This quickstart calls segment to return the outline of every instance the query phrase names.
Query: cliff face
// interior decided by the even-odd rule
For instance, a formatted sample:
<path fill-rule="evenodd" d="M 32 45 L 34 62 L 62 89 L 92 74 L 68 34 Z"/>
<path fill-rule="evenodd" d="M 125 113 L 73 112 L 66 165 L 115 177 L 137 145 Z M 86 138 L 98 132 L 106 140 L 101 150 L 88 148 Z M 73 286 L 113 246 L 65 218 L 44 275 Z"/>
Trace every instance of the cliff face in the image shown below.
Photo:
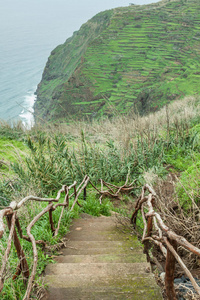
<path fill-rule="evenodd" d="M 37 88 L 37 100 L 34 107 L 36 120 L 41 117 L 45 119 L 49 120 L 59 115 L 59 113 L 62 109 L 58 100 L 64 92 L 64 84 L 68 82 L 69 79 L 75 71 L 80 64 L 84 54 L 90 42 L 92 42 L 109 24 L 113 11 L 109 10 L 98 14 L 86 23 L 82 25 L 79 31 L 74 32 L 73 36 L 66 40 L 64 44 L 57 47 L 52 51 L 45 68 L 43 74 L 42 79 L 40 83 Z"/>
<path fill-rule="evenodd" d="M 175 1 L 162 1 L 156 4 L 141 6 L 131 6 L 124 8 L 120 8 L 104 12 L 97 15 L 85 24 L 69 39 L 65 43 L 54 50 L 48 60 L 41 82 L 38 87 L 35 108 L 36 122 L 40 117 L 47 120 L 58 119 L 65 119 L 72 116 L 81 117 L 99 117 L 104 114 L 111 115 L 116 111 L 125 114 L 135 109 L 141 113 L 155 110 L 170 101 L 186 95 L 199 94 L 200 64 L 200 0 L 177 0 Z"/>

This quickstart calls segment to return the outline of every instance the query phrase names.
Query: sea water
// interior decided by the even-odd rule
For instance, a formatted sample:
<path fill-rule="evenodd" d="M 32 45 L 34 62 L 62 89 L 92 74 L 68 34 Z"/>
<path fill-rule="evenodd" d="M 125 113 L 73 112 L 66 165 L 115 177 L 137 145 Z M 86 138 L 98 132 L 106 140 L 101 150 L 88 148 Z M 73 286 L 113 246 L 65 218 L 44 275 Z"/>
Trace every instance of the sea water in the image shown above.
<path fill-rule="evenodd" d="M 121 6 L 129 6 L 129 0 L 32 0 L 0 0 L 0 119 L 11 121 L 21 119 L 23 123 L 30 127 L 34 124 L 33 111 L 33 106 L 36 99 L 35 93 L 37 85 L 41 79 L 43 70 L 50 53 L 57 45 L 64 43 L 66 39 L 72 35 L 74 31 L 79 29 L 82 24 L 99 12 L 108 9 Z M 136 0 L 131 2 L 138 4 L 146 4 L 154 2 L 158 2 L 158 0 Z"/>

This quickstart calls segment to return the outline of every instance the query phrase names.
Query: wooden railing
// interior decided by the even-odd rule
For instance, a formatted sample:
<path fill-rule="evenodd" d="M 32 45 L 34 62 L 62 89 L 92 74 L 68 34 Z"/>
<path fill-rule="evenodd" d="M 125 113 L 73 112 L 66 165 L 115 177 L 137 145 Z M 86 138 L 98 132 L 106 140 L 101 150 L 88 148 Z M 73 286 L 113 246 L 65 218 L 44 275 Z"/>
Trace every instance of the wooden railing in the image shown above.
<path fill-rule="evenodd" d="M 9 255 L 11 248 L 11 242 L 13 238 L 13 240 L 19 260 L 19 264 L 16 271 L 15 275 L 13 276 L 13 280 L 15 279 L 22 273 L 25 285 L 27 283 L 27 288 L 26 293 L 23 299 L 28 300 L 29 299 L 33 283 L 35 277 L 38 258 L 37 249 L 36 244 L 42 244 L 46 247 L 46 242 L 41 240 L 36 241 L 34 237 L 31 233 L 31 230 L 34 225 L 44 214 L 49 213 L 49 220 L 51 227 L 52 233 L 55 237 L 58 233 L 65 208 L 69 208 L 69 199 L 74 196 L 74 200 L 71 209 L 72 211 L 76 202 L 80 207 L 80 203 L 78 201 L 78 197 L 84 189 L 84 194 L 86 194 L 86 187 L 89 181 L 89 177 L 86 175 L 81 184 L 77 188 L 77 183 L 75 182 L 70 186 L 64 185 L 58 192 L 56 198 L 42 198 L 31 196 L 26 197 L 19 202 L 18 203 L 14 201 L 10 203 L 10 205 L 0 211 L 0 237 L 1 239 L 5 231 L 4 216 L 7 220 L 7 224 L 10 232 L 7 243 L 7 247 L 2 260 L 2 264 L 0 272 L 0 292 L 2 291 L 4 284 L 5 273 Z M 48 202 L 48 205 L 37 215 L 34 218 L 27 227 L 27 236 L 23 235 L 22 230 L 20 225 L 20 221 L 17 215 L 17 211 L 25 205 L 30 201 Z M 22 248 L 18 234 L 22 240 L 24 239 L 32 243 L 33 253 L 34 258 L 32 270 L 30 274 L 28 265 L 25 254 Z M 58 223 L 56 229 L 54 226 L 52 214 L 58 207 L 62 207 L 62 209 Z M 65 193 L 65 197 L 63 203 L 58 203 L 62 193 Z M 73 193 L 69 196 L 69 190 L 74 189 Z M 18 230 L 16 232 L 15 226 Z"/>
<path fill-rule="evenodd" d="M 90 178 L 86 175 L 80 185 L 77 188 L 77 182 L 75 182 L 70 186 L 63 185 L 61 189 L 58 192 L 56 198 L 41 198 L 33 196 L 27 196 L 18 203 L 15 201 L 11 202 L 9 206 L 1 210 L 0 211 L 0 239 L 2 238 L 6 228 L 4 221 L 5 217 L 9 229 L 9 233 L 6 250 L 2 259 L 2 263 L 0 273 L 0 293 L 3 289 L 7 264 L 11 248 L 12 239 L 19 259 L 19 264 L 13 277 L 13 281 L 22 273 L 24 283 L 27 287 L 23 300 L 29 300 L 33 284 L 35 278 L 38 259 L 37 248 L 37 243 L 47 247 L 47 243 L 42 240 L 36 240 L 31 232 L 32 228 L 35 224 L 44 214 L 49 213 L 49 221 L 53 237 L 58 235 L 58 234 L 63 215 L 66 209 L 72 211 L 77 203 L 77 205 L 81 206 L 78 200 L 83 191 L 83 199 L 86 199 L 86 188 L 89 182 L 95 190 L 99 193 L 100 197 L 99 201 L 101 203 L 103 197 L 120 198 L 120 194 L 128 192 L 135 188 L 133 186 L 134 182 L 128 185 L 128 175 L 124 185 L 120 187 L 107 183 L 100 179 L 101 185 L 101 189 L 96 188 L 94 184 L 90 180 Z M 48 204 L 39 214 L 35 216 L 26 229 L 27 233 L 27 236 L 23 235 L 22 230 L 17 212 L 30 201 L 48 202 Z M 33 266 L 30 274 L 29 268 L 24 251 L 22 248 L 19 237 L 27 241 L 32 243 L 33 253 Z M 62 209 L 57 226 L 57 228 L 55 228 L 53 220 L 53 213 L 58 207 L 62 207 Z M 63 203 L 59 203 L 62 192 L 65 196 Z M 70 208 L 69 207 L 69 199 L 75 197 Z M 108 189 L 104 190 L 104 185 Z M 73 189 L 73 192 L 68 192 Z"/>
<path fill-rule="evenodd" d="M 196 247 L 189 242 L 182 236 L 178 235 L 167 226 L 164 223 L 159 213 L 155 209 L 156 205 L 156 201 L 158 198 L 153 188 L 146 184 L 142 189 L 141 195 L 139 197 L 136 203 L 135 210 L 131 218 L 131 222 L 136 228 L 136 223 L 139 211 L 141 211 L 144 227 L 142 238 L 142 242 L 144 245 L 144 253 L 146 253 L 148 259 L 150 262 L 149 247 L 149 243 L 150 241 L 156 244 L 160 249 L 162 253 L 166 260 L 165 267 L 165 283 L 166 293 L 169 300 L 177 299 L 174 286 L 174 280 L 175 262 L 177 261 L 185 273 L 189 278 L 198 296 L 200 296 L 200 288 L 191 273 L 186 266 L 177 252 L 177 246 L 179 245 L 183 247 L 196 255 L 200 256 L 200 249 Z"/>
<path fill-rule="evenodd" d="M 4 219 L 6 219 L 9 230 L 9 234 L 7 242 L 7 246 L 2 262 L 0 273 L 0 292 L 3 290 L 6 268 L 11 248 L 12 239 L 19 259 L 19 264 L 13 278 L 14 281 L 22 272 L 24 283 L 27 287 L 23 300 L 29 300 L 36 272 L 38 257 L 36 244 L 40 244 L 47 248 L 47 243 L 42 240 L 36 240 L 31 232 L 32 227 L 44 214 L 48 213 L 51 230 L 53 236 L 57 236 L 58 234 L 64 212 L 69 209 L 71 212 L 76 204 L 81 206 L 78 200 L 83 191 L 83 199 L 86 199 L 86 188 L 89 183 L 100 195 L 99 201 L 102 203 L 102 198 L 105 197 L 120 199 L 122 193 L 126 193 L 133 190 L 135 181 L 128 185 L 128 174 L 125 184 L 121 186 L 114 185 L 106 182 L 101 179 L 101 188 L 99 189 L 91 182 L 89 177 L 86 175 L 78 187 L 76 181 L 70 186 L 64 185 L 58 192 L 56 198 L 41 198 L 33 196 L 26 197 L 19 202 L 12 201 L 9 206 L 0 211 L 0 239 L 4 235 L 5 229 Z M 166 291 L 168 299 L 176 299 L 176 295 L 174 287 L 174 282 L 175 260 L 179 263 L 185 273 L 190 279 L 198 295 L 200 296 L 200 288 L 193 277 L 191 273 L 185 265 L 177 252 L 177 245 L 180 245 L 200 257 L 200 249 L 194 246 L 181 236 L 178 235 L 165 225 L 159 213 L 155 210 L 157 197 L 156 192 L 147 184 L 142 188 L 142 192 L 136 203 L 135 210 L 130 221 L 135 227 L 139 211 L 141 211 L 144 227 L 142 241 L 144 244 L 144 251 L 147 255 L 147 258 L 150 258 L 149 251 L 149 245 L 150 241 L 157 245 L 166 259 L 165 270 L 166 273 L 165 280 Z M 49 203 L 38 215 L 35 216 L 26 229 L 28 235 L 23 235 L 18 215 L 18 211 L 30 201 L 36 201 Z M 32 244 L 33 252 L 33 266 L 30 273 L 25 253 L 21 246 L 20 239 L 24 239 Z M 62 207 L 58 223 L 56 229 L 53 220 L 53 213 L 58 207 Z M 65 193 L 64 201 L 59 203 L 62 193 Z M 71 208 L 68 201 L 73 197 Z"/>

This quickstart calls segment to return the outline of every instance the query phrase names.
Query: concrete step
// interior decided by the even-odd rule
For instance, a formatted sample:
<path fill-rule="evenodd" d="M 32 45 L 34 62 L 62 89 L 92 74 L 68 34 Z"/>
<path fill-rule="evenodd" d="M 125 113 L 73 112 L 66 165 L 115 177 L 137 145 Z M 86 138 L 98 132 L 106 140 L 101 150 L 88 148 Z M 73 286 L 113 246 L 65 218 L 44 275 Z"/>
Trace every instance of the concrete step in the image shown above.
<path fill-rule="evenodd" d="M 48 282 L 49 287 L 56 288 L 86 288 L 91 289 L 96 287 L 100 288 L 104 286 L 114 287 L 118 288 L 122 285 L 127 287 L 136 286 L 143 283 L 144 287 L 148 285 L 151 286 L 151 284 L 155 286 L 154 278 L 152 274 L 144 273 L 145 270 L 140 271 L 135 274 L 130 274 L 120 273 L 114 274 L 110 272 L 110 275 L 106 275 L 102 273 L 101 275 L 96 273 L 95 275 L 93 274 L 65 274 L 61 273 L 58 277 L 57 274 L 49 274 L 45 276 L 45 282 Z"/>
<path fill-rule="evenodd" d="M 138 241 L 134 239 L 130 240 L 124 239 L 126 240 L 116 241 L 100 241 L 102 240 L 94 241 L 82 241 L 78 240 L 68 241 L 66 246 L 67 247 L 62 250 L 63 255 L 82 255 L 111 254 L 120 254 L 124 253 L 124 255 L 135 255 L 141 259 L 143 261 L 145 261 L 145 256 L 143 253 L 143 249 L 141 245 Z"/>
<path fill-rule="evenodd" d="M 129 232 L 128 233 L 116 227 L 110 228 L 112 227 L 108 227 L 106 230 L 102 225 L 102 228 L 94 229 L 96 228 L 85 227 L 85 229 L 82 225 L 82 227 L 70 228 L 70 231 L 67 236 L 70 240 L 84 240 L 93 241 L 91 240 L 97 241 L 110 240 L 117 241 L 128 239 L 137 240 L 135 236 Z"/>
<path fill-rule="evenodd" d="M 67 240 L 66 247 L 83 248 L 81 249 L 88 248 L 99 248 L 112 247 L 121 248 L 125 246 L 123 242 L 123 241 L 90 241 L 86 240 L 82 241 L 73 240 L 69 240 L 68 242 Z M 128 241 L 127 242 L 128 244 Z"/>
<path fill-rule="evenodd" d="M 118 249 L 115 247 L 106 247 L 104 248 L 80 248 L 82 249 L 74 248 L 67 248 L 63 249 L 62 253 L 67 256 L 68 255 L 90 255 L 107 254 L 112 254 L 114 253 L 118 255 L 122 254 L 127 255 L 131 255 L 133 250 L 127 248 L 127 249 L 118 248 Z M 141 253 L 141 257 L 143 260 L 143 253 L 141 252 L 139 250 L 139 253 Z"/>
<path fill-rule="evenodd" d="M 117 225 L 115 217 L 102 217 L 96 218 L 83 214 L 83 219 L 73 220 L 73 224 L 70 228 L 70 233 L 66 236 L 68 240 L 66 246 L 62 251 L 63 255 L 56 258 L 57 263 L 48 265 L 46 268 L 45 282 L 48 286 L 49 293 L 46 299 L 49 300 L 89 300 L 122 300 L 127 299 L 138 300 L 162 300 L 160 289 L 155 282 L 154 275 L 149 272 L 151 266 L 147 262 L 141 245 L 131 232 L 127 232 L 122 225 Z"/>
<path fill-rule="evenodd" d="M 67 289 L 63 288 L 49 288 L 49 295 L 48 300 L 53 300 L 57 299 L 62 300 L 126 300 L 124 299 L 133 300 L 161 300 L 162 298 L 161 294 L 159 290 L 155 290 L 155 288 L 148 285 L 148 291 L 146 290 L 147 286 L 144 287 L 140 285 L 136 284 L 137 286 L 131 287 L 133 286 L 122 286 L 121 288 L 111 287 L 105 287 L 88 289 L 80 288 L 71 288 Z"/>
<path fill-rule="evenodd" d="M 83 218 L 77 219 L 76 220 L 75 225 L 76 223 L 79 227 L 79 225 L 82 226 L 80 225 L 89 226 L 93 226 L 97 228 L 98 227 L 102 225 L 100 224 L 109 225 L 119 225 L 119 223 L 118 223 L 116 218 L 114 217 L 108 217 L 103 216 L 99 217 L 93 217 L 88 219 L 87 217 L 87 224 L 85 221 L 86 219 L 81 219 Z M 73 224 L 72 225 L 73 227 Z"/>
<path fill-rule="evenodd" d="M 102 230 L 97 233 L 97 232 L 90 230 L 91 231 L 85 230 L 81 230 L 83 231 L 77 232 L 69 233 L 67 237 L 71 240 L 76 241 L 74 240 L 81 241 L 110 241 L 123 240 L 124 238 L 124 237 L 110 231 L 108 232 L 102 231 Z"/>
<path fill-rule="evenodd" d="M 116 228 L 122 226 L 116 221 L 118 220 L 114 217 L 107 217 L 104 216 L 100 217 L 93 217 L 88 219 L 78 219 L 71 225 L 70 229 L 77 230 L 79 231 L 81 227 L 83 229 L 88 228 L 99 231 L 100 230 L 103 228 L 105 230 L 109 230 L 112 228 Z M 86 221 L 87 220 L 87 223 Z"/>
<path fill-rule="evenodd" d="M 46 275 L 70 275 L 68 276 L 77 275 L 84 275 L 84 278 L 88 277 L 89 278 L 112 276 L 120 276 L 123 274 L 134 274 L 132 275 L 146 274 L 146 273 L 150 266 L 149 263 L 112 263 L 114 264 L 108 263 L 92 263 L 94 264 L 86 263 L 57 263 L 55 264 L 51 264 L 47 266 L 46 271 Z"/>
<path fill-rule="evenodd" d="M 98 278 L 91 276 L 89 278 L 82 275 L 61 275 L 58 281 L 58 277 L 54 275 L 49 275 L 47 276 L 49 287 L 49 295 L 48 300 L 53 300 L 57 299 L 62 300 L 67 299 L 72 300 L 79 299 L 84 300 L 88 299 L 103 300 L 117 299 L 122 300 L 126 299 L 139 300 L 161 300 L 162 296 L 159 287 L 155 285 L 155 280 L 152 274 L 146 274 L 148 275 L 140 274 L 135 275 L 129 274 L 122 274 L 125 276 L 119 276 L 117 275 L 108 277 L 102 276 L 104 277 Z"/>
<path fill-rule="evenodd" d="M 104 262 L 111 263 L 131 263 L 142 262 L 146 262 L 146 259 L 144 255 L 138 251 L 131 251 L 130 254 L 124 255 L 124 251 L 123 254 L 116 254 L 115 251 L 110 251 L 110 255 L 106 250 L 107 249 L 103 249 L 106 253 L 104 254 L 99 254 L 93 255 L 95 254 L 88 255 L 88 251 L 87 250 L 87 255 L 67 255 L 59 256 L 56 260 L 57 263 L 100 263 Z M 98 249 L 95 249 L 95 252 L 98 252 Z M 101 250 L 102 251 L 102 247 Z"/>

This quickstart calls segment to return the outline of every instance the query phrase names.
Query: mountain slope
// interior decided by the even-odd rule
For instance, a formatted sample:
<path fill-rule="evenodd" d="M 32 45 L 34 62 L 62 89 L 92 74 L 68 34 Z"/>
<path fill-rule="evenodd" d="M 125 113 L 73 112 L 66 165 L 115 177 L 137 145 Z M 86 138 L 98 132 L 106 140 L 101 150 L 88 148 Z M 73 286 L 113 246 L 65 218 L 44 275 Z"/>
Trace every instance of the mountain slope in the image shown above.
<path fill-rule="evenodd" d="M 176 1 L 162 1 L 156 4 L 141 6 L 131 6 L 124 8 L 120 8 L 100 13 L 88 22 L 65 43 L 54 50 L 49 59 L 42 78 L 37 90 L 38 99 L 35 106 L 36 121 L 40 117 L 48 120 L 52 119 L 65 118 L 69 116 L 84 117 L 99 117 L 104 114 L 113 115 L 113 108 L 121 113 L 127 113 L 133 110 L 137 110 L 142 114 L 149 111 L 153 111 L 172 100 L 188 95 L 196 94 L 200 92 L 199 78 L 200 74 L 199 68 L 200 64 L 200 2 L 196 0 L 178 0 Z"/>

